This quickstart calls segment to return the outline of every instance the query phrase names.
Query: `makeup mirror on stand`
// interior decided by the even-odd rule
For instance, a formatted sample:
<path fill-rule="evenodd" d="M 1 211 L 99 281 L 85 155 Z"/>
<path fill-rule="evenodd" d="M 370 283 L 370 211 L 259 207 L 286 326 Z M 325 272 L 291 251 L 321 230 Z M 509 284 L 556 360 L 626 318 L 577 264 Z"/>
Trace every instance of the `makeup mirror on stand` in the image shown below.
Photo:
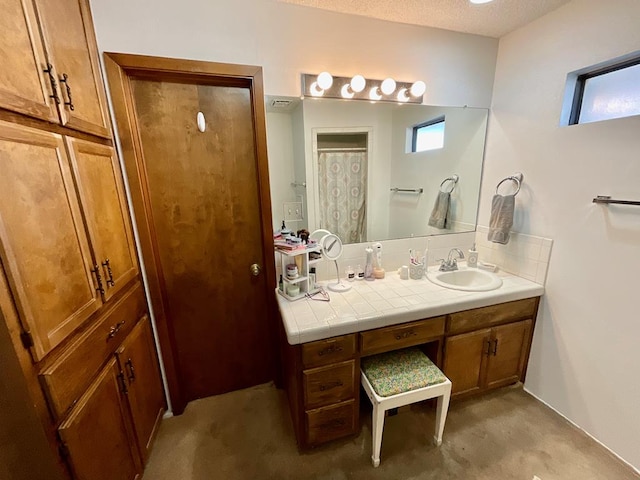
<path fill-rule="evenodd" d="M 328 233 L 322 237 L 319 244 L 322 250 L 322 254 L 326 259 L 334 261 L 336 268 L 337 279 L 336 283 L 329 283 L 327 286 L 329 290 L 337 292 L 345 292 L 351 289 L 351 286 L 341 281 L 337 259 L 341 256 L 343 249 L 343 245 L 341 239 L 336 235 L 332 233 Z"/>

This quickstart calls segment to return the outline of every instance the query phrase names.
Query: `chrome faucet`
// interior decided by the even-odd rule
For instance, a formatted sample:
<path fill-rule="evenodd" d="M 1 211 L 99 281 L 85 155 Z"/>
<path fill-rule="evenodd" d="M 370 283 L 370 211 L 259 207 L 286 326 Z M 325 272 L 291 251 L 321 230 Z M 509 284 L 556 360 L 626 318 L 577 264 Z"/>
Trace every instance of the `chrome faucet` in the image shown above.
<path fill-rule="evenodd" d="M 439 259 L 441 263 L 439 271 L 451 271 L 458 270 L 457 259 L 452 257 L 455 252 L 460 259 L 464 259 L 464 253 L 458 248 L 452 248 L 449 253 L 447 260 Z"/>

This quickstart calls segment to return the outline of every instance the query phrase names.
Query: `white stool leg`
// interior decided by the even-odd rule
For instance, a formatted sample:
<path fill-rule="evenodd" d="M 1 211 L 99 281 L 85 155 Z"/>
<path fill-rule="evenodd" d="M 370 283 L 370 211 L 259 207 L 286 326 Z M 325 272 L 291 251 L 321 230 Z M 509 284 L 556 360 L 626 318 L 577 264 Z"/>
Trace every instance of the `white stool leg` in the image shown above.
<path fill-rule="evenodd" d="M 451 385 L 449 384 L 446 389 L 445 393 L 437 398 L 436 424 L 435 429 L 434 443 L 439 447 L 442 443 L 442 438 L 449 404 L 450 400 L 451 389 Z"/>
<path fill-rule="evenodd" d="M 374 467 L 378 467 L 380 463 L 380 455 L 385 416 L 385 409 L 378 404 L 373 404 L 372 423 L 372 463 Z"/>

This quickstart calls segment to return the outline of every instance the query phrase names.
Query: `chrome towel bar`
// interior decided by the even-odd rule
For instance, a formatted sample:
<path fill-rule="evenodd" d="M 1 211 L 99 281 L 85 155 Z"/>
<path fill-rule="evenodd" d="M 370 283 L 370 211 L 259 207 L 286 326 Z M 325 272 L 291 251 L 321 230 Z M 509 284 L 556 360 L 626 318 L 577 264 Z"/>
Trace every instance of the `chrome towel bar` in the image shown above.
<path fill-rule="evenodd" d="M 396 188 L 391 188 L 390 191 L 396 193 L 411 193 L 422 194 L 424 190 L 423 188 L 406 189 L 400 188 L 394 187 Z"/>
<path fill-rule="evenodd" d="M 598 195 L 597 197 L 593 199 L 593 203 L 602 204 L 611 204 L 632 205 L 640 205 L 640 201 L 621 200 L 613 199 L 609 196 Z"/>

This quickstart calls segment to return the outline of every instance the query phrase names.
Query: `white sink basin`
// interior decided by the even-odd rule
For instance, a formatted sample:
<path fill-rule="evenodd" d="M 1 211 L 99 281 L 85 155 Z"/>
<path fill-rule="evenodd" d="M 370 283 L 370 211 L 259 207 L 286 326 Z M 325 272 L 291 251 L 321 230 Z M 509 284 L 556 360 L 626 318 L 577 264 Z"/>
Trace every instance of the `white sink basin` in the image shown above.
<path fill-rule="evenodd" d="M 469 268 L 463 268 L 458 270 L 445 272 L 437 271 L 427 272 L 427 278 L 434 284 L 447 288 L 465 291 L 489 291 L 499 288 L 502 284 L 502 279 L 493 273 L 487 271 Z"/>

